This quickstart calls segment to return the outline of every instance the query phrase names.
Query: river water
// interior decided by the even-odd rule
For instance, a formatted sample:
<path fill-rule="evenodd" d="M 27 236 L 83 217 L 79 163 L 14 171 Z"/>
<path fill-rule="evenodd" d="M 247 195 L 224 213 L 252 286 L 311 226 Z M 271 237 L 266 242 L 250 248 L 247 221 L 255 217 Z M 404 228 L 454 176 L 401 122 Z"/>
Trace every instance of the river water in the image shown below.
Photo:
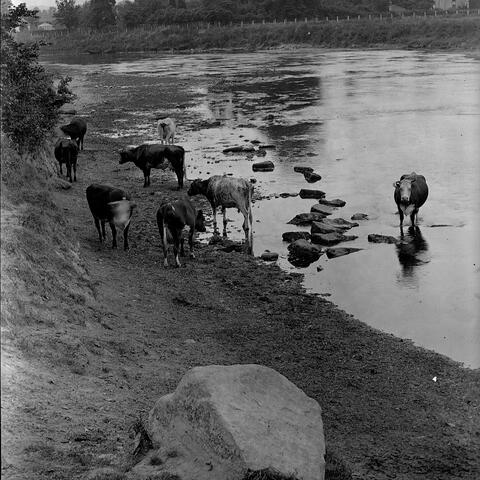
<path fill-rule="evenodd" d="M 480 283 L 479 279 L 480 199 L 480 61 L 458 53 L 425 53 L 405 51 L 334 51 L 302 50 L 240 54 L 206 54 L 150 57 L 44 58 L 51 69 L 71 75 L 87 110 L 108 97 L 106 108 L 118 109 L 118 121 L 105 127 L 103 135 L 126 140 L 125 144 L 157 140 L 153 119 L 161 115 L 176 117 L 179 124 L 177 142 L 188 150 L 188 178 L 226 173 L 257 179 L 256 190 L 264 199 L 254 202 L 254 248 L 257 255 L 268 249 L 279 253 L 282 268 L 303 272 L 307 290 L 328 295 L 335 304 L 370 325 L 446 355 L 473 368 L 480 367 Z M 347 233 L 359 236 L 356 240 L 339 245 L 363 249 L 356 253 L 330 260 L 324 256 L 307 268 L 297 269 L 288 262 L 287 247 L 280 237 L 285 231 L 310 229 L 285 224 L 299 212 L 308 212 L 315 201 L 297 197 L 281 198 L 280 192 L 297 193 L 302 188 L 317 188 L 326 192 L 326 199 L 340 198 L 348 202 L 332 216 L 348 219 L 357 211 L 369 217 Z M 401 246 L 368 243 L 367 234 L 375 233 L 399 237 L 399 220 L 393 198 L 393 182 L 412 170 L 425 176 L 430 189 L 429 199 L 419 212 L 419 231 L 406 230 Z M 253 140 L 275 145 L 264 157 L 248 158 L 245 154 L 223 155 L 224 147 L 249 144 Z M 294 164 L 310 166 L 323 177 L 321 181 L 310 186 L 293 168 Z M 274 172 L 252 173 L 252 160 L 273 160 Z M 237 214 L 229 210 L 231 237 L 242 238 L 241 221 Z M 135 111 L 119 108 L 125 95 L 136 96 Z M 179 106 L 173 100 L 175 90 L 188 92 L 190 101 Z M 188 128 L 192 119 L 201 120 L 204 128 Z M 99 85 L 97 75 L 101 73 L 103 82 Z M 159 92 L 152 100 L 152 89 Z"/>

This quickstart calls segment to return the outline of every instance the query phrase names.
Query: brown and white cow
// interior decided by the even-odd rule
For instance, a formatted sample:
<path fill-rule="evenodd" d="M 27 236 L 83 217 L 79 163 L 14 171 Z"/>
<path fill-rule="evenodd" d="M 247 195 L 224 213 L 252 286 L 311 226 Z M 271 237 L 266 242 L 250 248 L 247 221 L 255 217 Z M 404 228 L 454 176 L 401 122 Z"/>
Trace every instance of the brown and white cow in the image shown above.
<path fill-rule="evenodd" d="M 128 250 L 128 234 L 131 218 L 135 205 L 131 200 L 129 195 L 121 189 L 115 188 L 108 185 L 95 184 L 91 184 L 86 190 L 87 201 L 93 217 L 99 236 L 101 244 L 106 240 L 105 223 L 108 222 L 111 228 L 112 234 L 112 248 L 117 248 L 117 227 L 123 230 L 124 244 L 124 250 Z"/>
<path fill-rule="evenodd" d="M 400 217 L 400 227 L 403 227 L 404 216 L 410 216 L 412 226 L 415 226 L 415 219 L 421 206 L 426 202 L 428 195 L 428 187 L 424 176 L 412 172 L 411 174 L 405 174 L 401 176 L 400 180 L 393 183 L 394 189 L 394 199 L 396 203 Z"/>
<path fill-rule="evenodd" d="M 245 179 L 225 176 L 215 175 L 206 180 L 197 179 L 193 181 L 187 193 L 190 196 L 202 194 L 207 198 L 211 205 L 213 213 L 214 233 L 218 233 L 216 214 L 217 207 L 221 207 L 223 215 L 223 235 L 227 236 L 226 227 L 227 224 L 226 213 L 226 208 L 236 208 L 242 213 L 244 218 L 243 227 L 245 234 L 245 238 L 249 246 L 249 251 L 252 251 L 252 225 L 253 221 L 251 203 L 253 192 L 253 185 Z"/>
<path fill-rule="evenodd" d="M 180 268 L 179 253 L 180 246 L 180 255 L 185 256 L 183 232 L 185 226 L 189 226 L 189 239 L 190 257 L 195 258 L 194 252 L 193 239 L 195 231 L 206 232 L 204 221 L 205 221 L 202 210 L 198 210 L 188 198 L 184 198 L 173 202 L 164 202 L 159 208 L 156 215 L 157 223 L 162 242 L 164 258 L 164 266 L 168 267 L 168 261 L 167 257 L 169 236 L 172 241 L 176 266 Z"/>
<path fill-rule="evenodd" d="M 163 143 L 167 143 L 173 144 L 176 131 L 176 127 L 174 119 L 169 118 L 164 118 L 158 120 L 157 125 L 158 133 L 162 144 Z"/>

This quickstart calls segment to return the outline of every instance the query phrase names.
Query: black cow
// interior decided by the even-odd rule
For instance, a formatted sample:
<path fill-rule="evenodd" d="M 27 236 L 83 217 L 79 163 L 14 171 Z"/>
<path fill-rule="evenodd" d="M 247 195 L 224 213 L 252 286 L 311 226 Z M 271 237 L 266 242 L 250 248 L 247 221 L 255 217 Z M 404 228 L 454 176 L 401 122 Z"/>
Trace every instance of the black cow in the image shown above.
<path fill-rule="evenodd" d="M 428 196 L 428 187 L 424 176 L 412 172 L 411 174 L 405 174 L 401 176 L 400 181 L 394 182 L 393 185 L 395 189 L 394 194 L 394 199 L 396 203 L 400 217 L 400 227 L 403 227 L 404 216 L 410 215 L 411 223 L 413 227 L 415 224 L 415 217 L 417 216 L 419 208 L 424 204 Z"/>
<path fill-rule="evenodd" d="M 132 147 L 124 149 L 120 152 L 120 165 L 131 161 L 144 172 L 144 187 L 150 186 L 150 174 L 151 168 L 156 168 L 165 169 L 170 165 L 175 172 L 178 180 L 178 189 L 183 188 L 183 182 L 185 175 L 185 151 L 181 146 L 157 144 L 144 144 L 137 147 Z"/>
<path fill-rule="evenodd" d="M 173 202 L 165 202 L 159 208 L 156 215 L 159 232 L 162 239 L 162 243 L 164 256 L 164 266 L 168 266 L 167 254 L 168 250 L 168 236 L 172 240 L 176 265 L 180 267 L 178 255 L 180 245 L 180 252 L 183 257 L 185 255 L 184 248 L 184 239 L 182 234 L 185 226 L 189 226 L 189 237 L 190 257 L 195 258 L 193 248 L 193 238 L 195 231 L 206 232 L 204 221 L 205 221 L 202 210 L 197 210 L 188 198 L 184 198 Z"/>
<path fill-rule="evenodd" d="M 72 140 L 67 138 L 62 138 L 57 140 L 54 149 L 54 153 L 55 157 L 59 163 L 60 167 L 60 172 L 63 176 L 62 166 L 65 162 L 66 166 L 66 171 L 67 177 L 72 184 L 72 167 L 73 169 L 73 180 L 76 181 L 76 172 L 78 151 L 78 147 L 76 143 Z"/>
<path fill-rule="evenodd" d="M 131 218 L 135 204 L 130 200 L 130 196 L 122 190 L 107 185 L 93 184 L 86 188 L 87 201 L 94 219 L 101 244 L 106 239 L 105 226 L 105 222 L 109 223 L 112 233 L 112 248 L 117 248 L 116 233 L 116 227 L 123 229 L 124 245 L 124 250 L 128 250 L 128 234 Z"/>
<path fill-rule="evenodd" d="M 79 148 L 83 149 L 84 139 L 87 129 L 87 125 L 85 121 L 81 118 L 73 118 L 68 125 L 60 126 L 61 130 L 73 140 L 75 140 Z"/>

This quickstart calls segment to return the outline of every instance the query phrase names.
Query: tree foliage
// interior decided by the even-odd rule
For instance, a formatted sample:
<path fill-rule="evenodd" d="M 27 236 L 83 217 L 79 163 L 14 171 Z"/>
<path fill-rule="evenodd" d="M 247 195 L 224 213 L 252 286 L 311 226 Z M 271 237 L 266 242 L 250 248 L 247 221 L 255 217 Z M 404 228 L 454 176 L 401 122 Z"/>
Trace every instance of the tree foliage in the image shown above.
<path fill-rule="evenodd" d="M 87 14 L 88 22 L 90 27 L 98 29 L 107 26 L 116 24 L 115 4 L 115 0 L 89 0 L 91 1 L 84 6 L 88 9 L 88 16 Z"/>
<path fill-rule="evenodd" d="M 1 23 L 1 55 L 2 59 L 1 76 L 2 129 L 8 136 L 19 153 L 34 152 L 44 141 L 58 121 L 58 108 L 74 97 L 68 87 L 69 78 L 61 79 L 58 91 L 54 88 L 53 79 L 38 62 L 39 48 L 37 43 L 27 44 L 17 43 L 14 39 L 12 33 L 14 29 L 22 24 L 22 18 L 36 16 L 35 12 L 27 9 L 25 3 L 15 7 L 10 7 L 6 13 L 2 12 Z"/>
<path fill-rule="evenodd" d="M 58 22 L 62 24 L 69 30 L 73 29 L 79 26 L 80 22 L 80 6 L 76 4 L 76 0 L 56 0 L 56 4 L 57 8 L 54 15 Z"/>

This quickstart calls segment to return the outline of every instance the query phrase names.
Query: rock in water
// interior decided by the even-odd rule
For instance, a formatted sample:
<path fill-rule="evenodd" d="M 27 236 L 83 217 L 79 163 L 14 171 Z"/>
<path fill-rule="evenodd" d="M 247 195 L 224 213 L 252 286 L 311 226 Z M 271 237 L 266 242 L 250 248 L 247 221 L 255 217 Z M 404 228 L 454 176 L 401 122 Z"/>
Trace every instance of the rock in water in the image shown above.
<path fill-rule="evenodd" d="M 314 183 L 320 180 L 321 180 L 322 177 L 318 174 L 314 172 L 304 172 L 304 176 L 305 180 L 309 183 Z"/>
<path fill-rule="evenodd" d="M 309 232 L 301 231 L 295 231 L 291 232 L 284 232 L 282 235 L 282 240 L 286 242 L 291 243 L 299 239 L 301 239 L 310 240 L 311 236 Z"/>
<path fill-rule="evenodd" d="M 335 245 L 341 242 L 352 241 L 358 238 L 357 236 L 353 235 L 344 235 L 340 233 L 328 233 L 324 234 L 320 233 L 313 234 L 311 239 L 312 243 L 324 245 L 329 246 Z"/>
<path fill-rule="evenodd" d="M 368 237 L 368 241 L 372 243 L 382 243 L 395 244 L 400 243 L 398 239 L 392 236 L 389 236 L 377 234 L 369 234 Z"/>
<path fill-rule="evenodd" d="M 269 161 L 265 161 L 261 162 L 255 163 L 252 166 L 253 171 L 264 171 L 269 172 L 274 170 L 274 166 L 273 162 Z"/>
<path fill-rule="evenodd" d="M 328 258 L 334 258 L 346 255 L 362 250 L 363 249 L 357 248 L 335 247 L 331 248 L 327 248 L 326 253 Z"/>
<path fill-rule="evenodd" d="M 313 172 L 313 168 L 305 166 L 294 166 L 294 172 L 300 173 L 304 173 L 303 174 L 307 172 L 311 173 Z"/>
<path fill-rule="evenodd" d="M 346 202 L 340 199 L 327 200 L 325 199 L 320 199 L 319 198 L 318 203 L 325 205 L 336 207 L 342 207 L 346 205 Z"/>
<path fill-rule="evenodd" d="M 303 199 L 311 199 L 309 198 L 315 199 L 319 199 L 324 197 L 325 196 L 325 192 L 318 190 L 301 189 L 299 193 L 299 196 Z"/>
<path fill-rule="evenodd" d="M 241 480 L 247 471 L 257 471 L 269 468 L 286 477 L 292 475 L 296 478 L 306 480 L 323 480 L 325 468 L 324 458 L 325 446 L 320 406 L 286 378 L 271 368 L 259 365 L 244 365 L 196 367 L 187 372 L 173 393 L 160 398 L 150 413 L 147 426 L 147 432 L 155 449 L 133 469 L 133 473 L 142 479 L 163 474 L 177 475 L 183 480 Z"/>
<path fill-rule="evenodd" d="M 288 224 L 299 225 L 305 225 L 310 224 L 315 221 L 316 222 L 322 221 L 325 217 L 326 216 L 322 214 L 317 212 L 311 212 L 309 213 L 302 213 L 298 214 L 292 219 L 288 222 L 287 221 Z"/>
<path fill-rule="evenodd" d="M 319 203 L 314 205 L 311 208 L 311 212 L 318 212 L 323 214 L 324 215 L 330 215 L 335 212 L 335 208 L 331 206 L 323 205 Z"/>
<path fill-rule="evenodd" d="M 355 213 L 355 214 L 351 216 L 351 220 L 366 220 L 368 219 L 368 215 L 364 213 Z"/>
<path fill-rule="evenodd" d="M 304 239 L 299 239 L 291 243 L 288 247 L 289 255 L 288 259 L 291 264 L 298 267 L 305 267 L 316 261 L 323 254 L 323 250 L 319 247 L 310 243 Z"/>

